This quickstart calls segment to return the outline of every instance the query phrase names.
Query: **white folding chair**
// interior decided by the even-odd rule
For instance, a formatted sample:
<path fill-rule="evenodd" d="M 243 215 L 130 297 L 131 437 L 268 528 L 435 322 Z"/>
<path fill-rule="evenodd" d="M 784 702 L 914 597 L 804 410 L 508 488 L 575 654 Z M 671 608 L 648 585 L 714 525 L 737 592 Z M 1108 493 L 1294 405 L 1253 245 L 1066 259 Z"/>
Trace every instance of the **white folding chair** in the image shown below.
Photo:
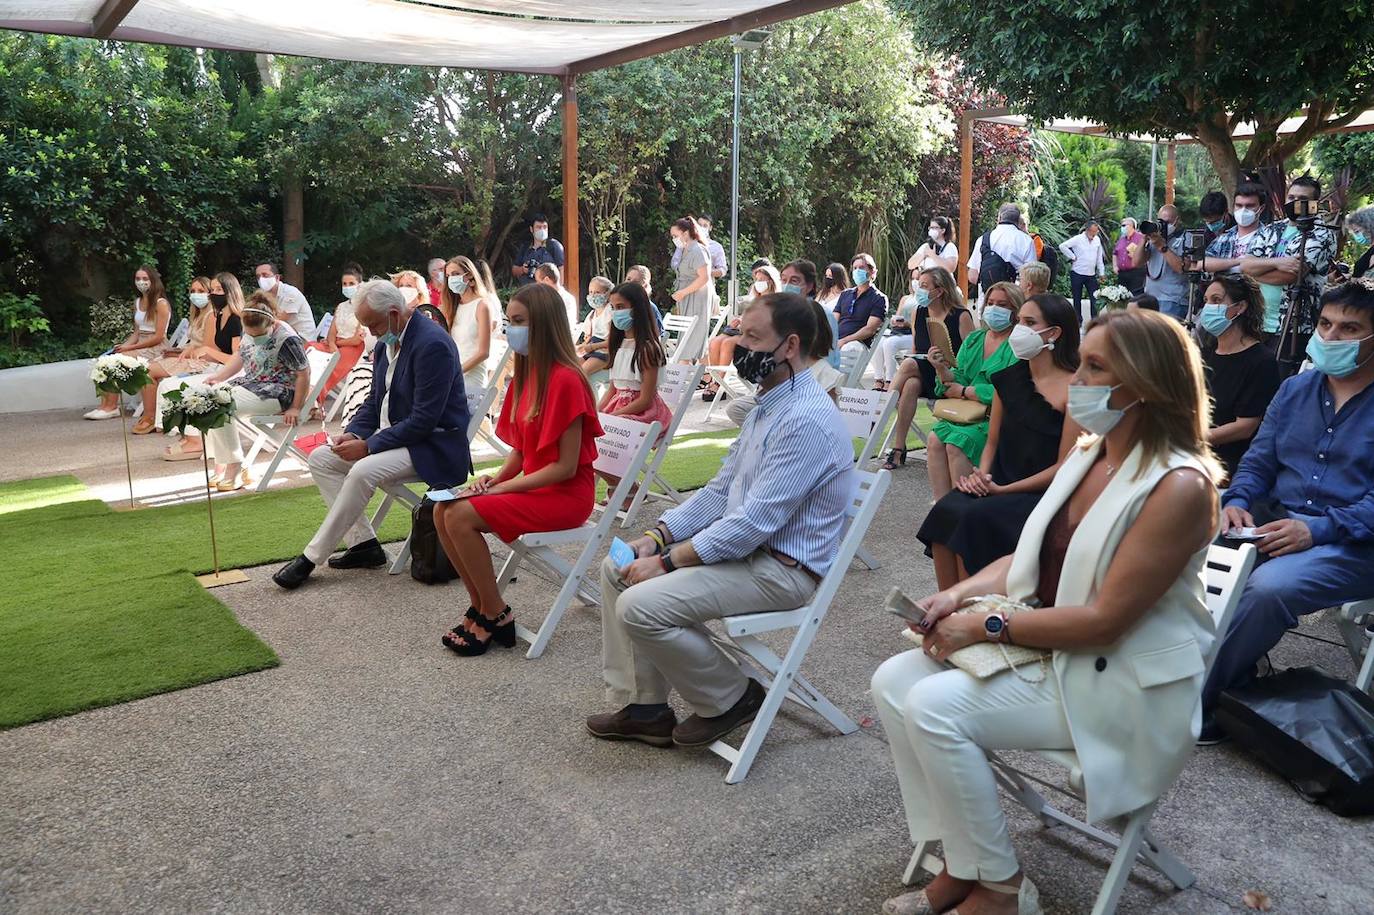
<path fill-rule="evenodd" d="M 724 636 L 714 636 L 716 643 L 768 689 L 765 699 L 738 749 L 718 740 L 708 748 L 731 764 L 724 781 L 732 785 L 744 780 L 785 698 L 790 699 L 820 715 L 842 734 L 854 733 L 858 726 L 800 674 L 801 666 L 856 551 L 874 517 L 891 480 L 891 473 L 884 471 L 856 471 L 857 485 L 855 496 L 846 512 L 850 526 L 842 539 L 837 556 L 807 605 L 793 610 L 754 613 L 722 618 Z M 785 655 L 781 658 L 758 638 L 760 634 L 782 629 L 796 629 Z"/>
<path fill-rule="evenodd" d="M 172 348 L 179 349 L 185 346 L 189 338 L 189 331 L 190 327 L 189 318 L 184 317 L 180 321 L 173 332 L 168 339 L 168 345 Z"/>
<path fill-rule="evenodd" d="M 275 453 L 256 489 L 258 493 L 266 490 L 281 461 L 288 453 L 292 453 L 304 464 L 309 456 L 298 449 L 293 440 L 301 431 L 301 425 L 285 426 L 283 414 L 234 416 L 237 429 L 253 436 L 253 442 L 244 462 L 244 468 L 250 467 L 264 447 L 271 446 Z M 316 402 L 339 358 L 339 354 L 311 350 L 306 353 L 310 377 L 309 392 L 305 401 L 306 409 Z"/>
<path fill-rule="evenodd" d="M 1355 684 L 1357 688 L 1374 696 L 1374 648 L 1371 644 L 1371 637 L 1368 627 L 1374 623 L 1374 598 L 1346 603 L 1337 609 L 1336 623 L 1354 663 L 1358 668 Z"/>
<path fill-rule="evenodd" d="M 690 362 L 700 358 L 701 353 L 691 354 L 679 352 L 682 342 L 689 339 L 698 323 L 702 319 L 698 316 L 687 316 L 675 314 L 671 314 L 663 319 L 664 332 L 668 339 L 665 342 L 665 350 L 669 355 L 670 361 L 681 362 Z"/>
<path fill-rule="evenodd" d="M 467 435 L 470 446 L 480 438 L 498 454 L 503 456 L 509 453 L 509 447 L 491 432 L 482 428 L 484 420 L 489 417 L 500 392 L 499 379 L 513 353 L 507 346 L 495 365 L 488 373 L 489 384 L 482 388 L 466 389 L 466 393 L 470 417 Z"/>
<path fill-rule="evenodd" d="M 1067 786 L 1054 785 L 1020 771 L 994 753 L 987 753 L 999 783 L 1018 802 L 1039 818 L 1047 829 L 1060 824 L 1116 850 L 1091 915 L 1109 915 L 1115 911 L 1136 858 L 1165 875 L 1179 890 L 1194 885 L 1196 878 L 1188 868 L 1164 848 L 1153 836 L 1148 827 L 1158 802 L 1152 802 L 1126 816 L 1124 828 L 1118 836 L 1080 820 L 1053 807 L 1030 783 L 1062 793 L 1083 802 L 1082 775 L 1076 753 L 1070 750 L 1032 750 L 1038 757 L 1068 770 Z M 1237 549 L 1214 545 L 1209 547 L 1204 572 L 1208 606 L 1218 634 L 1204 660 L 1204 682 L 1226 633 L 1257 553 L 1253 544 L 1243 544 Z M 941 859 L 926 851 L 927 842 L 917 845 L 902 881 L 908 885 L 914 882 L 920 869 L 937 875 L 944 865 Z"/>
<path fill-rule="evenodd" d="M 852 438 L 862 439 L 863 443 L 855 460 L 856 470 L 868 470 L 882 444 L 885 429 L 895 410 L 897 403 L 897 392 L 882 392 L 857 388 L 841 387 L 838 392 L 838 407 Z M 867 569 L 874 570 L 880 567 L 880 562 L 860 543 L 856 550 L 855 558 Z"/>
<path fill-rule="evenodd" d="M 600 602 L 600 588 L 592 568 L 593 559 L 609 534 L 614 516 L 614 512 L 604 511 L 578 528 L 522 535 L 510 544 L 511 552 L 498 574 L 498 583 L 503 589 L 514 579 L 521 564 L 527 561 L 539 572 L 563 584 L 537 633 L 517 623 L 516 633 L 530 644 L 526 657 L 537 658 L 544 651 L 566 609 L 576 594 L 588 605 L 597 606 Z M 597 470 L 621 478 L 611 495 L 611 504 L 620 504 L 642 471 L 661 428 L 659 423 L 646 424 L 603 413 L 599 417 L 604 433 L 597 441 L 598 455 L 594 465 Z M 553 549 L 561 546 L 576 546 L 579 550 L 576 560 L 570 564 Z"/>
<path fill-rule="evenodd" d="M 870 346 L 842 348 L 840 358 L 841 362 L 840 371 L 845 377 L 844 386 L 853 388 L 862 386 L 863 379 L 878 343 L 882 340 L 889 326 L 889 318 L 884 320 L 878 331 L 870 340 Z"/>
<path fill-rule="evenodd" d="M 402 482 L 381 488 L 385 496 L 370 521 L 373 531 L 378 531 L 395 502 L 399 502 L 412 509 L 419 504 L 422 498 Z M 408 534 L 396 556 L 392 560 L 388 568 L 389 574 L 396 575 L 403 572 L 411 554 L 411 535 Z"/>
<path fill-rule="evenodd" d="M 322 318 L 317 326 L 315 337 L 315 341 L 323 341 L 327 339 L 329 331 L 334 321 L 334 312 L 329 312 Z"/>
<path fill-rule="evenodd" d="M 637 492 L 629 506 L 616 514 L 624 528 L 629 528 L 637 512 L 649 498 L 681 504 L 685 497 L 658 473 L 665 460 L 677 429 L 685 416 L 703 372 L 703 366 L 678 363 L 665 366 L 659 370 L 658 392 L 673 413 L 661 442 L 654 447 L 653 455 L 646 466 Z"/>

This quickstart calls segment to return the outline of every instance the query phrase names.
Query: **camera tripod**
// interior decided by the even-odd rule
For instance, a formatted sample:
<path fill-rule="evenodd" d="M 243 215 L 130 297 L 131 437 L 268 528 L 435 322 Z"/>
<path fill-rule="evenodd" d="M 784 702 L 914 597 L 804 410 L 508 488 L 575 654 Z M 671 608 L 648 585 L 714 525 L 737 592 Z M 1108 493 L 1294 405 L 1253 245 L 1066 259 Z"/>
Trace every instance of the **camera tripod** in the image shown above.
<path fill-rule="evenodd" d="M 1301 331 L 1304 323 L 1314 323 L 1315 303 L 1311 289 L 1306 282 L 1307 262 L 1306 254 L 1307 242 L 1317 224 L 1316 216 L 1290 220 L 1299 230 L 1298 279 L 1292 287 L 1287 308 L 1273 342 L 1281 377 L 1288 377 L 1297 373 L 1306 357 L 1306 345 L 1312 331 Z"/>

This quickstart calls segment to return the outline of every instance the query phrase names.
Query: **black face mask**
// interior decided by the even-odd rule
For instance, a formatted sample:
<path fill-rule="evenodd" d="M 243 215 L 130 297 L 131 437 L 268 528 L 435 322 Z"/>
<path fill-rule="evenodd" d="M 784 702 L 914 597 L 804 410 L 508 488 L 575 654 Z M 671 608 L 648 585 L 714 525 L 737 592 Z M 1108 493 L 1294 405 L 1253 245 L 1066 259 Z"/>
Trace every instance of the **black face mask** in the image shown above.
<path fill-rule="evenodd" d="M 732 358 L 732 362 L 740 378 L 749 383 L 759 384 L 776 370 L 778 365 L 774 352 L 786 342 L 785 340 L 770 350 L 750 350 L 741 346 L 736 348 Z"/>
<path fill-rule="evenodd" d="M 227 294 L 223 293 L 209 293 L 209 301 L 217 311 L 223 308 L 227 305 Z"/>

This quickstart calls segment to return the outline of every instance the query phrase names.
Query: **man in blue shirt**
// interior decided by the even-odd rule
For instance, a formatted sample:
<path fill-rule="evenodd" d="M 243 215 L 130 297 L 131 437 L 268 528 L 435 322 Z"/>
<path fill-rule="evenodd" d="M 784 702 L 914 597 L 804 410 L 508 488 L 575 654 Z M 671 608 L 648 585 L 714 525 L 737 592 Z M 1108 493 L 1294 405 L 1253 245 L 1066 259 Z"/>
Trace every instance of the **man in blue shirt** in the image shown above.
<path fill-rule="evenodd" d="M 1291 377 L 1282 384 L 1223 498 L 1223 534 L 1254 527 L 1262 559 L 1249 578 L 1203 693 L 1204 712 L 1210 715 L 1221 692 L 1252 680 L 1256 663 L 1302 615 L 1349 601 L 1374 596 L 1374 280 L 1353 280 L 1324 292 L 1317 331 L 1307 347 L 1314 369 Z M 1204 726 L 1204 741 L 1217 736 Z"/>
<path fill-rule="evenodd" d="M 867 347 L 871 346 L 888 313 L 888 298 L 872 284 L 876 277 L 876 263 L 868 253 L 858 253 L 851 262 L 851 274 L 856 285 L 841 292 L 834 311 L 837 321 L 839 338 L 836 346 L 842 351 L 860 346 Z"/>
<path fill-rule="evenodd" d="M 706 746 L 753 719 L 767 693 L 714 643 L 704 623 L 731 615 L 793 609 L 807 604 L 837 556 L 847 510 L 855 495 L 852 443 L 837 408 L 802 361 L 816 335 L 817 315 L 809 301 L 799 294 L 781 293 L 762 296 L 743 313 L 735 364 L 744 380 L 758 385 L 758 406 L 749 414 L 715 478 L 631 545 L 639 558 L 621 568 L 609 556 L 602 565 L 603 673 L 610 701 L 624 705 L 619 711 L 591 716 L 586 723 L 593 736 L 613 740 L 636 740 L 656 746 Z M 666 701 L 674 688 L 696 713 L 679 724 Z"/>
<path fill-rule="evenodd" d="M 526 286 L 536 281 L 535 271 L 541 265 L 547 263 L 552 264 L 562 270 L 565 264 L 565 253 L 563 247 L 559 241 L 550 237 L 547 217 L 541 213 L 536 213 L 531 219 L 530 225 L 531 239 L 517 253 L 511 268 L 518 286 Z"/>

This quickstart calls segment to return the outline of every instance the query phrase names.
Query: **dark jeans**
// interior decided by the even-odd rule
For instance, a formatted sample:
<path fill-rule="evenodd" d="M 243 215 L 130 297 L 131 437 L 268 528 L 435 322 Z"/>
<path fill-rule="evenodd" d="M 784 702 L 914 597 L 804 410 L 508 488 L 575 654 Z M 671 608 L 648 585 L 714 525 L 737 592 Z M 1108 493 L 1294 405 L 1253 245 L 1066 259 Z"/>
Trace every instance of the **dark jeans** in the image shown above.
<path fill-rule="evenodd" d="M 1139 295 L 1143 293 L 1146 276 L 1145 267 L 1118 270 L 1118 282 L 1127 288 L 1134 295 Z"/>
<path fill-rule="evenodd" d="M 1071 271 L 1070 277 L 1073 305 L 1081 320 L 1084 324 L 1097 313 L 1095 294 L 1098 288 L 1098 279 L 1096 275 L 1084 276 Z M 1085 315 L 1081 307 L 1082 296 L 1085 289 L 1088 296 L 1091 313 Z"/>

